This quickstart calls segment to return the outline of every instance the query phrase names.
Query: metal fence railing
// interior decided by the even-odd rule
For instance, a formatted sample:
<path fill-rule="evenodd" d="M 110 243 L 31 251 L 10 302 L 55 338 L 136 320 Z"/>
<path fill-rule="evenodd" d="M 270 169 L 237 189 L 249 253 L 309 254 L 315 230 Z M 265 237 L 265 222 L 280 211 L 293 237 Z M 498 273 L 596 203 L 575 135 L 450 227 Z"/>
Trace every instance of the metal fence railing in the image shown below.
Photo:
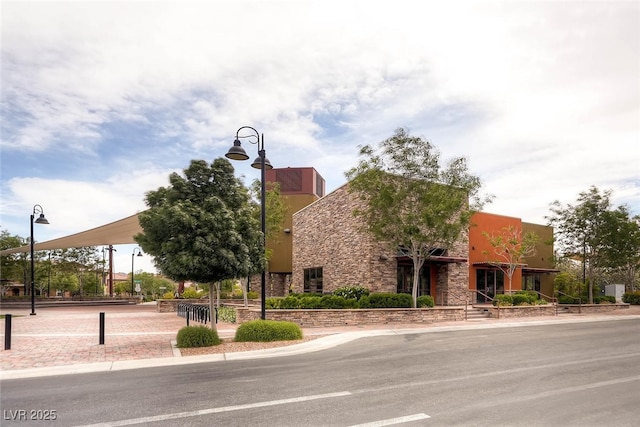
<path fill-rule="evenodd" d="M 191 320 L 207 325 L 207 322 L 211 322 L 211 314 L 209 305 L 205 305 L 186 303 L 177 303 L 177 315 L 186 319 L 187 325 L 188 327 Z M 217 307 L 215 310 L 215 322 L 218 323 L 218 318 Z"/>

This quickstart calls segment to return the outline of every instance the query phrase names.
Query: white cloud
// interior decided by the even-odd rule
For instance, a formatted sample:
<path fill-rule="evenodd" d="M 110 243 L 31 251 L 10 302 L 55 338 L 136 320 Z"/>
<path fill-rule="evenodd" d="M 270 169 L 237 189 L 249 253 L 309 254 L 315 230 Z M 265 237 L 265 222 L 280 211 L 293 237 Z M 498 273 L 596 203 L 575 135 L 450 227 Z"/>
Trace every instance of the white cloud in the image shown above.
<path fill-rule="evenodd" d="M 614 190 L 614 203 L 627 203 L 640 214 L 640 80 L 640 6 L 633 2 L 552 2 L 466 1 L 417 3 L 413 1 L 255 1 L 163 2 L 42 2 L 4 2 L 2 18 L 2 136 L 3 226 L 18 235 L 35 200 L 59 220 L 58 235 L 114 220 L 144 208 L 143 193 L 166 184 L 167 173 L 184 169 L 192 158 L 212 159 L 224 155 L 240 125 L 251 125 L 264 134 L 267 155 L 275 167 L 313 166 L 326 178 L 329 191 L 344 183 L 344 171 L 356 164 L 358 144 L 376 144 L 402 125 L 432 141 L 447 158 L 464 155 L 496 199 L 486 210 L 542 223 L 553 199 L 568 203 L 592 185 Z M 249 180 L 259 176 L 245 165 L 233 164 Z"/>

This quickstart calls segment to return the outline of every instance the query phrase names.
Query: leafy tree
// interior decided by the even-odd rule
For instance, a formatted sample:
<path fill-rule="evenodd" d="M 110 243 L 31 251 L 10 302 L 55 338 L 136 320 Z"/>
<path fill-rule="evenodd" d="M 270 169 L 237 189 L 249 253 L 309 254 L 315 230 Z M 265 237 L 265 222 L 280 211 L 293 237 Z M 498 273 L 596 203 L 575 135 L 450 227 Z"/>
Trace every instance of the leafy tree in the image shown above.
<path fill-rule="evenodd" d="M 79 282 L 78 277 L 74 274 L 70 272 L 59 271 L 52 275 L 51 284 L 53 288 L 58 290 L 62 292 L 62 295 L 64 295 L 66 291 L 73 293 L 79 289 Z"/>
<path fill-rule="evenodd" d="M 484 254 L 487 258 L 487 263 L 500 269 L 508 279 L 508 292 L 511 293 L 513 275 L 519 266 L 521 267 L 525 257 L 535 254 L 537 244 L 539 237 L 536 233 L 532 232 L 523 233 L 523 229 L 513 226 L 503 227 L 498 233 L 492 234 L 483 231 L 483 235 L 488 241 L 492 248 L 492 252 L 484 251 Z"/>
<path fill-rule="evenodd" d="M 626 206 L 620 206 L 615 210 L 606 212 L 603 217 L 603 224 L 601 237 L 603 261 L 611 271 L 612 275 L 619 271 L 623 282 L 625 283 L 627 291 L 631 292 L 635 291 L 635 281 L 640 265 L 640 215 L 631 216 Z"/>
<path fill-rule="evenodd" d="M 363 218 L 363 228 L 373 234 L 378 241 L 385 242 L 395 248 L 400 247 L 413 261 L 413 307 L 416 307 L 420 271 L 425 262 L 434 254 L 450 248 L 468 228 L 472 214 L 486 202 L 479 197 L 480 180 L 468 172 L 466 159 L 460 157 L 454 158 L 445 165 L 441 164 L 440 154 L 431 142 L 420 137 L 409 136 L 407 129 L 398 128 L 393 136 L 379 143 L 378 151 L 368 145 L 359 148 L 361 159 L 358 165 L 346 173 L 349 183 L 349 191 L 355 194 L 364 202 L 363 208 L 354 210 L 354 215 Z"/>
<path fill-rule="evenodd" d="M 280 188 L 280 184 L 276 182 L 266 182 L 265 215 L 265 224 L 266 240 L 278 245 L 283 222 L 287 212 L 287 208 L 281 196 Z M 248 276 L 244 280 L 240 280 L 243 291 L 244 306 L 248 307 L 248 299 L 247 294 L 249 289 L 250 275 L 261 273 L 262 264 L 256 264 Z M 256 179 L 251 186 L 251 190 L 254 200 L 260 200 L 261 196 L 261 181 Z M 261 220 L 261 208 L 256 203 L 254 213 L 257 222 Z M 265 257 L 267 261 L 271 258 L 273 250 L 265 246 Z"/>
<path fill-rule="evenodd" d="M 0 257 L 0 276 L 3 281 L 12 281 L 21 282 L 25 277 L 24 275 L 27 270 L 25 254 L 15 253 L 17 254 L 10 254 Z M 0 250 L 3 250 L 26 245 L 28 241 L 16 235 L 10 235 L 7 230 L 2 230 L 0 233 Z"/>
<path fill-rule="evenodd" d="M 561 295 L 578 296 L 580 295 L 580 282 L 577 277 L 574 273 L 567 271 L 559 273 L 554 277 L 554 287 L 557 292 Z"/>
<path fill-rule="evenodd" d="M 230 162 L 223 158 L 217 158 L 209 165 L 205 160 L 193 160 L 182 176 L 173 172 L 169 177 L 170 186 L 146 193 L 146 202 L 150 209 L 139 213 L 139 220 L 144 232 L 134 237 L 144 252 L 153 256 L 155 264 L 164 275 L 175 281 L 190 280 L 209 284 L 226 279 L 247 276 L 255 266 L 265 262 L 261 241 L 260 224 L 253 214 L 255 207 L 251 205 L 249 192 L 235 176 Z M 213 305 L 213 296 L 211 291 L 209 300 Z"/>
<path fill-rule="evenodd" d="M 547 217 L 549 225 L 553 226 L 556 239 L 556 247 L 566 256 L 572 256 L 581 258 L 583 269 L 583 283 L 588 285 L 588 303 L 593 304 L 593 286 L 595 282 L 597 267 L 605 260 L 604 256 L 607 243 L 605 237 L 604 226 L 607 214 L 611 207 L 610 198 L 612 191 L 608 190 L 602 192 L 593 185 L 588 191 L 580 193 L 575 205 L 569 204 L 564 206 L 557 200 L 552 203 L 550 209 L 553 214 Z"/>
<path fill-rule="evenodd" d="M 56 270 L 66 273 L 72 274 L 76 276 L 78 285 L 78 292 L 81 297 L 86 293 L 91 293 L 95 292 L 95 282 L 89 272 L 93 270 L 95 263 L 95 259 L 97 255 L 97 248 L 92 246 L 87 247 L 69 248 L 55 250 L 47 253 L 47 255 L 51 254 L 51 259 Z M 88 278 L 90 283 L 85 283 Z"/>
<path fill-rule="evenodd" d="M 147 272 L 137 272 L 134 276 L 134 280 L 140 280 L 141 293 L 154 299 L 163 294 L 169 292 L 173 294 L 176 288 L 175 283 L 163 277 Z M 166 289 L 160 289 L 161 287 Z"/>

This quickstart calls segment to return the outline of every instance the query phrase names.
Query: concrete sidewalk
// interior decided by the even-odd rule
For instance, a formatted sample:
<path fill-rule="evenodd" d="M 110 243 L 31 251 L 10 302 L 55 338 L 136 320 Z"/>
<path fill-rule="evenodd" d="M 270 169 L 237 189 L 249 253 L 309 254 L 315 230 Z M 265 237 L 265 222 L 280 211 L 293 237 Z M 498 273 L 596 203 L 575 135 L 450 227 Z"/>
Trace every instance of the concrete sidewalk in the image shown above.
<path fill-rule="evenodd" d="M 321 350 L 358 338 L 368 336 L 409 333 L 423 333 L 457 329 L 473 329 L 606 320 L 627 318 L 640 320 L 640 307 L 636 306 L 606 314 L 590 315 L 563 315 L 559 316 L 434 323 L 425 325 L 383 325 L 351 326 L 328 328 L 303 328 L 304 336 L 323 335 L 321 338 L 289 346 L 248 352 L 212 354 L 183 357 L 172 345 L 180 328 L 186 325 L 186 320 L 173 313 L 158 313 L 153 303 L 134 306 L 106 306 L 54 308 L 36 308 L 36 316 L 29 315 L 30 310 L 3 310 L 1 314 L 12 314 L 11 349 L 0 352 L 0 379 L 8 379 L 76 373 L 130 369 L 212 361 L 281 356 Z M 218 323 L 218 331 L 220 338 L 231 338 L 235 335 L 236 324 Z M 105 341 L 103 345 L 99 344 L 99 312 L 105 312 Z M 5 319 L 0 321 L 0 331 L 4 345 Z"/>

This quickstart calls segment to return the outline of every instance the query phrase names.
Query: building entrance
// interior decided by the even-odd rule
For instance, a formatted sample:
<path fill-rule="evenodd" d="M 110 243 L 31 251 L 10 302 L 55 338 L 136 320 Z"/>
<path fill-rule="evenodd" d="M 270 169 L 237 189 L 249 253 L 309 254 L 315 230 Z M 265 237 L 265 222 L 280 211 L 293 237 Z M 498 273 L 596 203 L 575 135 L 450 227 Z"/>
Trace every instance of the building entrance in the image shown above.
<path fill-rule="evenodd" d="M 502 271 L 493 269 L 477 269 L 476 275 L 477 303 L 485 304 L 486 303 L 491 303 L 496 294 L 504 294 L 504 275 Z"/>

